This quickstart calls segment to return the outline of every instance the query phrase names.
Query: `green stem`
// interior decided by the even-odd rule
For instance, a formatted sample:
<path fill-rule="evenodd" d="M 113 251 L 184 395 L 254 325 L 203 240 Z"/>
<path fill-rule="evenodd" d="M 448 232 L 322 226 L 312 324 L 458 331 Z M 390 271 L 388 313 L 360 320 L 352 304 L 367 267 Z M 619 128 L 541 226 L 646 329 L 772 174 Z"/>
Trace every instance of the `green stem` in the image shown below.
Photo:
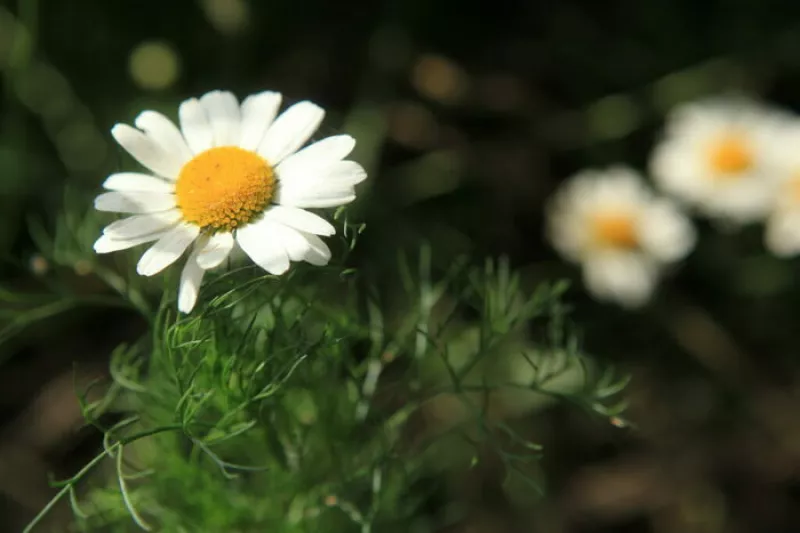
<path fill-rule="evenodd" d="M 64 496 L 68 494 L 81 479 L 107 456 L 111 456 L 119 449 L 123 446 L 143 438 L 170 431 L 183 430 L 183 426 L 179 425 L 172 425 L 151 429 L 120 440 L 102 451 L 90 461 L 86 465 L 67 481 L 59 491 L 31 521 L 21 533 L 30 533 L 43 519 Z"/>

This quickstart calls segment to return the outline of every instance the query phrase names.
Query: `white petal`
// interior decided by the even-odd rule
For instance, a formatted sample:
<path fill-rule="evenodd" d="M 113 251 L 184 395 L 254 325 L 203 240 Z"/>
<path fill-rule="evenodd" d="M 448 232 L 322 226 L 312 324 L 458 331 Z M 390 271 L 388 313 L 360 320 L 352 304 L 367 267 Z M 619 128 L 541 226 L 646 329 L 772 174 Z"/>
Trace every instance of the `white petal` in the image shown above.
<path fill-rule="evenodd" d="M 266 91 L 246 97 L 241 106 L 242 125 L 239 146 L 244 149 L 253 151 L 257 149 L 269 127 L 275 119 L 283 97 L 279 92 Z"/>
<path fill-rule="evenodd" d="M 308 101 L 303 101 L 292 106 L 279 116 L 268 130 L 258 148 L 258 153 L 274 166 L 302 146 L 318 128 L 324 117 L 325 113 L 323 109 Z"/>
<path fill-rule="evenodd" d="M 199 234 L 200 228 L 195 225 L 184 223 L 171 229 L 154 245 L 143 254 L 137 265 L 137 271 L 140 275 L 147 276 L 151 276 L 158 273 L 178 259 Z"/>
<path fill-rule="evenodd" d="M 167 211 L 149 214 L 136 215 L 113 222 L 103 229 L 103 233 L 114 239 L 130 239 L 154 233 L 163 231 L 178 223 L 181 218 L 181 214 L 179 210 L 176 209 Z"/>
<path fill-rule="evenodd" d="M 234 245 L 234 239 L 232 233 L 217 233 L 209 238 L 207 243 L 201 249 L 197 256 L 197 261 L 201 268 L 206 269 L 214 268 L 222 263 L 228 256 Z"/>
<path fill-rule="evenodd" d="M 330 223 L 321 217 L 305 210 L 289 206 L 281 205 L 274 205 L 265 212 L 264 218 L 276 221 L 300 231 L 320 235 L 335 235 L 335 229 Z"/>
<path fill-rule="evenodd" d="M 367 175 L 365 169 L 360 165 L 352 161 L 341 161 L 331 166 L 323 179 L 328 183 L 344 184 L 352 186 L 360 183 L 366 179 Z"/>
<path fill-rule="evenodd" d="M 324 167 L 312 169 L 304 169 L 293 165 L 287 169 L 279 167 L 279 183 L 275 199 L 277 203 L 304 208 L 334 207 L 348 203 L 355 199 L 355 192 L 353 186 L 366 178 L 366 173 L 362 167 L 353 161 L 341 161 Z"/>
<path fill-rule="evenodd" d="M 102 211 L 128 213 L 149 213 L 163 211 L 171 209 L 175 207 L 175 199 L 174 195 L 168 194 L 144 192 L 107 192 L 99 195 L 95 200 L 95 209 Z"/>
<path fill-rule="evenodd" d="M 333 163 L 321 166 L 294 165 L 286 165 L 282 164 L 277 167 L 278 178 L 284 183 L 303 184 L 310 186 L 319 184 L 349 186 L 353 186 L 365 180 L 367 176 L 364 167 L 353 161 L 338 161 Z"/>
<path fill-rule="evenodd" d="M 289 269 L 289 257 L 281 239 L 274 236 L 281 234 L 281 225 L 261 218 L 262 220 L 239 229 L 236 234 L 236 240 L 247 255 L 259 266 L 271 274 L 280 275 Z"/>
<path fill-rule="evenodd" d="M 710 215 L 726 218 L 733 223 L 743 224 L 758 221 L 764 218 L 772 206 L 775 198 L 775 192 L 767 174 L 751 176 L 747 179 L 739 178 L 740 183 L 719 189 L 710 197 L 702 202 L 702 205 Z"/>
<path fill-rule="evenodd" d="M 144 243 L 151 242 L 160 239 L 166 232 L 156 232 L 147 235 L 126 239 L 119 239 L 107 234 L 102 235 L 95 243 L 93 247 L 96 253 L 103 254 L 128 249 Z"/>
<path fill-rule="evenodd" d="M 118 143 L 140 163 L 155 173 L 166 178 L 175 179 L 178 175 L 183 165 L 182 159 L 177 155 L 168 152 L 153 139 L 142 132 L 126 124 L 117 124 L 110 131 Z"/>
<path fill-rule="evenodd" d="M 204 269 L 199 266 L 197 259 L 199 248 L 195 246 L 195 250 L 190 255 L 182 271 L 179 284 L 178 307 L 179 311 L 183 313 L 189 313 L 195 305 L 197 300 L 204 273 Z"/>
<path fill-rule="evenodd" d="M 621 252 L 610 252 L 598 254 L 589 258 L 584 267 L 584 280 L 589 291 L 601 299 L 613 300 L 627 307 L 633 308 L 643 305 L 650 298 L 655 286 L 657 272 L 653 265 L 638 254 Z"/>
<path fill-rule="evenodd" d="M 587 230 L 585 217 L 581 213 L 571 209 L 566 199 L 560 191 L 548 203 L 545 209 L 547 222 L 546 229 L 547 238 L 558 252 L 567 259 L 574 262 L 580 261 L 585 249 L 591 246 L 592 234 Z"/>
<path fill-rule="evenodd" d="M 224 91 L 212 91 L 201 96 L 200 103 L 204 108 L 213 132 L 214 140 L 214 146 L 236 146 L 240 139 L 241 116 L 240 109 L 237 99 L 232 93 Z"/>
<path fill-rule="evenodd" d="M 334 190 L 325 189 L 321 188 L 317 189 L 301 190 L 294 188 L 279 186 L 275 196 L 275 201 L 279 204 L 301 208 L 323 208 L 340 206 L 351 202 L 356 198 L 355 191 L 351 188 L 338 188 Z"/>
<path fill-rule="evenodd" d="M 305 261 L 317 266 L 322 266 L 328 263 L 331 257 L 331 253 L 328 247 L 320 238 L 315 235 L 296 230 L 291 227 L 279 224 L 278 223 L 272 231 L 273 238 L 280 241 L 283 245 L 289 257 L 293 261 Z"/>
<path fill-rule="evenodd" d="M 182 165 L 186 163 L 193 155 L 180 131 L 170 119 L 160 113 L 153 111 L 143 111 L 135 120 L 136 127 L 142 130 L 162 148 L 166 152 L 179 159 Z"/>
<path fill-rule="evenodd" d="M 672 203 L 664 200 L 656 200 L 645 210 L 641 216 L 639 231 L 642 247 L 652 256 L 664 262 L 671 262 L 679 260 L 686 256 L 693 247 L 696 241 L 696 233 L 688 218 Z"/>
<path fill-rule="evenodd" d="M 356 142 L 354 138 L 348 135 L 338 135 L 329 137 L 312 144 L 289 156 L 282 162 L 280 166 L 286 168 L 297 166 L 307 168 L 312 168 L 331 164 L 341 160 L 348 156 L 355 146 Z"/>
<path fill-rule="evenodd" d="M 311 264 L 317 266 L 322 266 L 327 264 L 331 257 L 331 252 L 326 243 L 321 240 L 318 236 L 303 232 L 299 232 L 306 240 L 308 244 L 308 247 L 302 257 L 302 259 Z"/>
<path fill-rule="evenodd" d="M 651 199 L 653 194 L 644 182 L 643 177 L 638 171 L 624 165 L 613 165 L 604 170 L 601 175 L 602 177 L 595 182 L 595 201 L 604 203 L 622 205 L 639 205 Z"/>
<path fill-rule="evenodd" d="M 110 175 L 103 184 L 103 187 L 109 190 L 120 191 L 149 192 L 169 193 L 170 194 L 174 192 L 174 184 L 156 177 L 139 173 L 125 172 Z"/>
<path fill-rule="evenodd" d="M 193 98 L 184 101 L 179 108 L 179 116 L 181 129 L 188 145 L 194 154 L 198 154 L 209 149 L 213 146 L 213 131 L 209 123 L 205 110 L 198 99 Z"/>
<path fill-rule="evenodd" d="M 277 239 L 281 241 L 291 261 L 302 261 L 307 251 L 310 246 L 307 240 L 303 237 L 301 233 L 290 227 L 280 224 L 276 224 L 275 234 Z"/>
<path fill-rule="evenodd" d="M 800 252 L 800 211 L 793 210 L 774 213 L 768 220 L 767 223 L 765 240 L 767 248 L 774 254 L 779 257 L 788 257 L 796 255 Z"/>
<path fill-rule="evenodd" d="M 279 235 L 286 249 L 290 259 L 293 261 L 305 261 L 317 266 L 322 266 L 328 263 L 331 256 L 330 250 L 324 242 L 315 235 L 296 230 L 287 226 L 283 226 Z"/>

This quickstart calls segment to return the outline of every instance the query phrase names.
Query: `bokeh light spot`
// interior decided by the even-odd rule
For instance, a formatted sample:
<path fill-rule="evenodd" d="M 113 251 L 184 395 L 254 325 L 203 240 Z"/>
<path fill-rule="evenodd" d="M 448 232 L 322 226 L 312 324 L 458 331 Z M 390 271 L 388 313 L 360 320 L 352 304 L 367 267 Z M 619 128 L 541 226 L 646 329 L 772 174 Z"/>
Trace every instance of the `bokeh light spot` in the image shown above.
<path fill-rule="evenodd" d="M 392 140 L 408 147 L 423 150 L 435 145 L 439 137 L 439 126 L 433 114 L 423 106 L 412 102 L 400 102 L 393 105 L 389 112 L 388 129 L 389 136 Z"/>
<path fill-rule="evenodd" d="M 412 71 L 412 82 L 414 86 L 422 95 L 442 103 L 453 104 L 461 102 L 467 93 L 469 82 L 466 72 L 459 66 L 450 60 L 441 56 L 433 55 L 423 55 L 415 64 Z"/>
<path fill-rule="evenodd" d="M 178 79 L 180 68 L 179 56 L 172 46 L 162 41 L 148 41 L 142 43 L 131 52 L 129 63 L 130 74 L 133 80 L 140 88 L 150 90 L 160 90 L 170 87 Z"/>
<path fill-rule="evenodd" d="M 226 35 L 233 35 L 241 32 L 246 29 L 248 21 L 250 18 L 250 5 L 244 0 L 202 0 L 201 3 L 204 13 L 210 24 L 219 32 Z"/>

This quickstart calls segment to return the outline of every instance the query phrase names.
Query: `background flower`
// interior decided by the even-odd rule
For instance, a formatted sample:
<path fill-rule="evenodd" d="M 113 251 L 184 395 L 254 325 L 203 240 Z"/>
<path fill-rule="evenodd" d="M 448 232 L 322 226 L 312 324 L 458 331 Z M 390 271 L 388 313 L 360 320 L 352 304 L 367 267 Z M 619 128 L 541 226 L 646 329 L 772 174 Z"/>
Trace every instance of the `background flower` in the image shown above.
<path fill-rule="evenodd" d="M 771 176 L 775 183 L 771 207 L 766 221 L 765 244 L 771 252 L 781 257 L 793 256 L 800 253 L 800 119 L 795 119 L 776 132 L 772 140 L 771 153 L 772 171 Z"/>
<path fill-rule="evenodd" d="M 663 190 L 690 204 L 700 212 L 714 218 L 740 223 L 758 220 L 768 212 L 773 194 L 771 159 L 772 148 L 781 127 L 790 118 L 787 114 L 744 99 L 718 98 L 683 104 L 671 112 L 664 129 L 663 138 L 652 154 L 651 171 L 656 182 Z"/>
<path fill-rule="evenodd" d="M 696 235 L 689 221 L 672 202 L 655 196 L 647 189 L 639 175 L 626 167 L 613 167 L 606 170 L 590 170 L 581 172 L 568 181 L 552 200 L 548 210 L 548 234 L 553 245 L 567 258 L 582 265 L 585 283 L 589 291 L 602 299 L 614 300 L 626 306 L 633 307 L 641 305 L 649 299 L 656 285 L 660 271 L 664 265 L 682 259 L 694 245 Z"/>

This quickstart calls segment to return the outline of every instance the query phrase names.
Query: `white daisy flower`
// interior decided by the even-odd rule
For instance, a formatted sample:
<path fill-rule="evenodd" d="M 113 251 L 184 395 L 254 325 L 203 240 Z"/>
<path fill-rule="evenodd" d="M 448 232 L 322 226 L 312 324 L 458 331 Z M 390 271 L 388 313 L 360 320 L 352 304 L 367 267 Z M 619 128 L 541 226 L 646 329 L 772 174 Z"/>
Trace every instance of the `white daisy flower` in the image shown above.
<path fill-rule="evenodd" d="M 796 120 L 784 129 L 773 141 L 772 159 L 774 167 L 775 194 L 773 198 L 772 209 L 767 219 L 765 241 L 766 247 L 777 256 L 784 257 L 794 256 L 800 253 L 800 120 Z"/>
<path fill-rule="evenodd" d="M 776 128 L 787 119 L 783 113 L 743 100 L 718 99 L 685 104 L 678 107 L 669 118 L 663 141 L 654 151 L 651 161 L 651 174 L 663 190 L 691 204 L 700 211 L 711 217 L 740 224 L 754 221 L 763 217 L 769 209 L 772 195 L 769 151 L 774 138 Z"/>
<path fill-rule="evenodd" d="M 109 176 L 103 186 L 110 191 L 97 197 L 95 209 L 134 215 L 109 224 L 93 247 L 99 254 L 121 250 L 156 241 L 140 258 L 136 271 L 143 276 L 156 275 L 191 249 L 180 279 L 178 309 L 187 314 L 195 305 L 204 272 L 222 264 L 237 246 L 259 266 L 274 276 L 287 272 L 291 261 L 305 261 L 315 265 L 326 265 L 332 253 L 319 236 L 334 235 L 335 229 L 329 222 L 306 209 L 334 207 L 349 203 L 355 198 L 354 186 L 367 177 L 363 167 L 345 159 L 356 143 L 349 135 L 330 136 L 298 151 L 318 128 L 325 114 L 319 106 L 307 101 L 297 103 L 278 116 L 282 98 L 280 93 L 267 91 L 251 95 L 240 104 L 231 92 L 215 91 L 184 101 L 179 108 L 180 129 L 160 113 L 145 110 L 135 120 L 136 128 L 120 123 L 111 132 L 117 142 L 151 173 L 122 172 Z"/>
<path fill-rule="evenodd" d="M 671 201 L 657 197 L 646 187 L 638 173 L 626 167 L 614 167 L 604 170 L 586 170 L 571 178 L 554 196 L 547 208 L 547 230 L 549 239 L 557 250 L 569 260 L 582 264 L 584 281 L 587 289 L 599 299 L 615 301 L 627 307 L 636 307 L 645 303 L 652 295 L 661 270 L 666 265 L 684 258 L 694 246 L 696 238 L 694 229 L 687 217 Z"/>

